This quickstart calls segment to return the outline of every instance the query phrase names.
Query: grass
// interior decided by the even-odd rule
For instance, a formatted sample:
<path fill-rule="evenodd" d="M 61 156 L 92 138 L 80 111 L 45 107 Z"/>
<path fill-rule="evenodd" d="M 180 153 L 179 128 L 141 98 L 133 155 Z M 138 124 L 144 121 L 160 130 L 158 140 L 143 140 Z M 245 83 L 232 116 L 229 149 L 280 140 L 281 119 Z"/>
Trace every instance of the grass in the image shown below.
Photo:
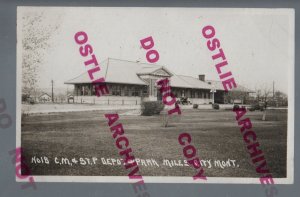
<path fill-rule="evenodd" d="M 182 111 L 181 117 L 170 117 L 169 127 L 163 127 L 163 115 L 155 116 L 120 116 L 119 122 L 122 123 L 136 158 L 147 159 L 153 158 L 159 163 L 160 167 L 140 166 L 141 174 L 145 176 L 192 176 L 197 172 L 190 167 L 170 167 L 162 165 L 163 159 L 176 160 L 183 160 L 182 148 L 177 141 L 178 135 L 182 132 L 189 132 L 192 136 L 192 143 L 197 149 L 197 155 L 202 159 L 214 161 L 231 159 L 235 160 L 239 167 L 228 167 L 223 169 L 215 166 L 211 168 L 205 168 L 205 175 L 209 177 L 259 177 L 260 175 L 256 173 L 245 147 L 243 140 L 232 111 L 206 110 L 187 109 Z M 120 158 L 106 121 L 104 117 L 105 111 L 91 111 L 87 112 L 65 112 L 46 114 L 38 114 L 25 117 L 22 123 L 22 137 L 21 142 L 25 157 L 33 175 L 70 175 L 109 176 L 127 176 L 128 172 L 120 165 L 104 165 L 100 162 L 100 158 Z M 286 177 L 287 126 L 287 111 L 271 110 L 267 116 L 267 121 L 262 121 L 262 112 L 247 112 L 247 117 L 251 118 L 253 126 L 273 177 Z M 97 165 L 61 165 L 53 163 L 55 157 L 77 158 L 84 157 L 98 157 Z M 49 158 L 51 164 L 35 164 L 30 162 L 33 156 L 41 157 L 45 156 Z M 119 114 L 125 112 L 120 110 Z"/>

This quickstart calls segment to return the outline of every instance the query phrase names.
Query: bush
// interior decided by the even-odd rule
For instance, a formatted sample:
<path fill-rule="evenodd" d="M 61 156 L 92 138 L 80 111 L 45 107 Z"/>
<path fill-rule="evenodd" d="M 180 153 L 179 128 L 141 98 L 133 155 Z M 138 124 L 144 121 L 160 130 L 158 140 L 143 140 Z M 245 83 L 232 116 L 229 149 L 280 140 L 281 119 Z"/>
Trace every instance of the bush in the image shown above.
<path fill-rule="evenodd" d="M 212 108 L 215 109 L 219 110 L 220 109 L 219 104 L 215 104 L 217 103 L 213 104 L 212 103 Z"/>
<path fill-rule="evenodd" d="M 160 101 L 145 101 L 141 103 L 141 111 L 142 111 L 141 115 L 146 116 L 159 115 L 160 113 L 164 108 L 164 104 Z"/>
<path fill-rule="evenodd" d="M 250 106 L 249 111 L 255 111 L 255 109 L 251 107 Z"/>
<path fill-rule="evenodd" d="M 233 108 L 233 110 L 235 110 L 239 109 L 239 105 L 234 105 Z"/>
<path fill-rule="evenodd" d="M 264 106 L 263 106 L 258 103 L 254 103 L 254 105 L 253 103 L 249 109 L 249 111 L 253 111 L 257 110 L 264 111 Z"/>
<path fill-rule="evenodd" d="M 198 109 L 198 104 L 193 104 L 193 109 Z"/>

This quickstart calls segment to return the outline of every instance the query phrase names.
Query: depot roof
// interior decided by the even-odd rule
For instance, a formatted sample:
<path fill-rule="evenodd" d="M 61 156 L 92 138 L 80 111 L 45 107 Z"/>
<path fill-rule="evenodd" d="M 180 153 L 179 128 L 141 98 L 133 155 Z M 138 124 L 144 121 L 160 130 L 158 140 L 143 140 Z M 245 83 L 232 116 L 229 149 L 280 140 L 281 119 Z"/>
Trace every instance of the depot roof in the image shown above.
<path fill-rule="evenodd" d="M 224 89 L 223 85 L 221 81 L 210 80 L 206 80 L 206 83 L 211 84 L 209 85 L 213 86 L 213 89 L 220 90 L 224 90 Z M 237 87 L 231 90 L 234 91 L 238 91 L 243 92 L 254 93 L 255 91 L 249 89 L 241 85 L 237 84 Z"/>
<path fill-rule="evenodd" d="M 143 76 L 148 75 L 153 75 L 158 76 L 162 78 L 167 77 L 169 78 L 171 87 L 187 88 L 196 89 L 211 89 L 215 88 L 211 85 L 194 77 L 189 76 L 177 75 L 169 70 L 164 66 L 160 65 L 152 64 L 123 60 L 116 59 L 112 58 L 109 58 L 100 63 L 101 70 L 97 74 L 97 78 L 104 77 L 107 83 L 131 84 L 138 85 L 148 85 L 147 81 L 145 80 Z M 84 72 L 78 76 L 65 82 L 65 84 L 87 84 L 91 83 L 91 79 L 89 77 L 88 72 Z M 225 90 L 218 85 L 217 90 Z"/>

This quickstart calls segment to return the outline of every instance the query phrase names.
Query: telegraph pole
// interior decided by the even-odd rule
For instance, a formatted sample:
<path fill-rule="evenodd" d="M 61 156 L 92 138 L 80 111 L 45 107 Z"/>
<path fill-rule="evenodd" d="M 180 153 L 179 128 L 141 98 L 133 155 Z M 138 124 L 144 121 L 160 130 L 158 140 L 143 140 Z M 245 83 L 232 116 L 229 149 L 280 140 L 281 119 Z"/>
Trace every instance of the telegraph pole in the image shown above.
<path fill-rule="evenodd" d="M 214 96 L 215 92 L 216 94 L 216 90 L 213 84 L 213 88 L 209 91 L 212 93 L 212 104 L 214 104 L 214 99 L 215 101 Z"/>
<path fill-rule="evenodd" d="M 275 85 L 273 80 L 273 101 L 274 103 L 275 93 L 275 86 L 274 88 Z"/>
<path fill-rule="evenodd" d="M 51 80 L 52 88 L 52 102 L 54 102 L 54 98 L 53 87 L 53 82 L 54 84 L 53 80 Z"/>

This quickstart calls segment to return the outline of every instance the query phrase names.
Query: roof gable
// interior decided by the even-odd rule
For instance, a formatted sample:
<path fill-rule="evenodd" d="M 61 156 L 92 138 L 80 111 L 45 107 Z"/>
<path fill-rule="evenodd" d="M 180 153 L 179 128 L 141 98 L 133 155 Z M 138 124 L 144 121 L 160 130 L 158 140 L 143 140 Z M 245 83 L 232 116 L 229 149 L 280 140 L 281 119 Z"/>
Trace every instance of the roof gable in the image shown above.
<path fill-rule="evenodd" d="M 162 76 L 169 77 L 173 75 L 174 74 L 169 73 L 171 72 L 165 71 L 167 70 L 163 67 L 159 69 L 152 73 L 153 75 Z"/>
<path fill-rule="evenodd" d="M 152 66 L 145 66 L 140 69 L 137 73 L 139 75 L 152 75 L 162 77 L 171 77 L 173 74 L 168 70 L 164 67 L 162 66 L 158 66 L 154 65 Z"/>
<path fill-rule="evenodd" d="M 46 93 L 42 93 L 39 97 L 39 98 L 43 96 L 45 96 L 52 97 L 50 95 Z"/>

